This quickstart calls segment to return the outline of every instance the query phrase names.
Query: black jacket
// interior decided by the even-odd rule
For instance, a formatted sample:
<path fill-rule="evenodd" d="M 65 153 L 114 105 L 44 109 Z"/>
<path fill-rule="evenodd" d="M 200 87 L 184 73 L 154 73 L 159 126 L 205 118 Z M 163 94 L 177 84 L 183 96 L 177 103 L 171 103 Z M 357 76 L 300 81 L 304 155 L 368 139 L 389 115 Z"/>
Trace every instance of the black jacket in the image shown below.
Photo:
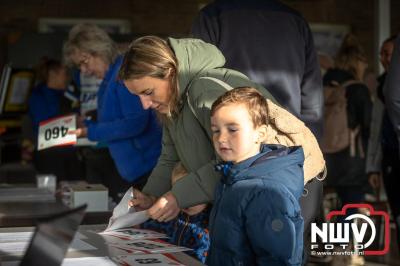
<path fill-rule="evenodd" d="M 391 60 L 391 62 L 386 80 L 383 91 L 385 98 L 385 104 L 394 128 L 397 134 L 398 139 L 400 139 L 400 36 L 398 36 L 395 45 Z"/>
<path fill-rule="evenodd" d="M 226 67 L 237 70 L 247 75 L 253 81 L 262 85 L 275 97 L 277 101 L 309 126 L 318 139 L 321 135 L 322 127 L 323 93 L 320 70 L 310 29 L 304 18 L 297 12 L 275 0 L 218 0 L 204 7 L 193 24 L 192 33 L 195 37 L 216 45 L 222 52 L 227 60 Z"/>

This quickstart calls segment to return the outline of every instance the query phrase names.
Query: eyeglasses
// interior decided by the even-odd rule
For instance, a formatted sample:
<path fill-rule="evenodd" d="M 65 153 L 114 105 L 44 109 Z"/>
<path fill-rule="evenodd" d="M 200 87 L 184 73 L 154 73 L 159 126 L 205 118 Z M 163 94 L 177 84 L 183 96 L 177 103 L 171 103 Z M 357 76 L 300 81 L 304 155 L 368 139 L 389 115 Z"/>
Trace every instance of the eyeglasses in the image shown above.
<path fill-rule="evenodd" d="M 82 55 L 82 58 L 78 61 L 76 65 L 79 69 L 83 66 L 87 67 L 89 63 L 91 56 L 92 55 L 88 54 L 86 55 Z"/>

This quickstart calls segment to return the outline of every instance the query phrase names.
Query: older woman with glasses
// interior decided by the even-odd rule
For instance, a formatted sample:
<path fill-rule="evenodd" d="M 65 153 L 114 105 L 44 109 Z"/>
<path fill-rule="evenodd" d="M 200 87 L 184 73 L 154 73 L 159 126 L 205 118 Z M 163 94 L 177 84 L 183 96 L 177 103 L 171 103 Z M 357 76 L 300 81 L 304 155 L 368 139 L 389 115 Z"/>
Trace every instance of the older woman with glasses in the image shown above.
<path fill-rule="evenodd" d="M 72 28 L 67 41 L 64 46 L 64 55 L 66 62 L 77 67 L 82 73 L 103 79 L 98 92 L 98 100 L 97 121 L 85 121 L 85 126 L 73 131 L 78 137 L 87 136 L 89 140 L 105 143 L 108 148 L 120 174 L 125 181 L 140 188 L 146 181 L 149 174 L 155 165 L 160 154 L 161 144 L 161 129 L 153 111 L 143 109 L 138 96 L 130 94 L 124 84 L 118 80 L 117 75 L 122 62 L 122 57 L 118 53 L 116 45 L 106 32 L 93 24 L 80 24 Z"/>

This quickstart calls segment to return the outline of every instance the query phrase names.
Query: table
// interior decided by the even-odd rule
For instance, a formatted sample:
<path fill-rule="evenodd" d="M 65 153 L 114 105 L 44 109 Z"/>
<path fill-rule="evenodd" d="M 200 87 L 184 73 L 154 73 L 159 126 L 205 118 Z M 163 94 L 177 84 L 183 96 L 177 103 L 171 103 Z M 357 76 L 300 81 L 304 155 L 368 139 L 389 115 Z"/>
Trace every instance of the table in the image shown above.
<path fill-rule="evenodd" d="M 78 228 L 80 233 L 87 237 L 87 239 L 82 239 L 87 243 L 97 248 L 96 250 L 76 251 L 69 251 L 66 256 L 67 258 L 90 257 L 96 257 L 124 255 L 125 254 L 122 250 L 120 253 L 115 249 L 109 249 L 105 243 L 103 238 L 98 234 L 92 231 L 104 230 L 106 227 L 105 223 L 100 225 L 82 225 Z M 184 253 L 181 252 L 177 253 L 172 253 L 174 257 L 178 260 L 183 264 L 188 265 L 199 266 L 203 265 L 203 264 Z M 11 227 L 9 228 L 0 228 L 0 232 L 25 232 L 32 231 L 35 229 L 32 227 Z M 1 261 L 9 261 L 18 260 L 21 256 L 11 255 L 2 255 L 0 262 L 1 265 Z M 1 249 L 0 252 L 1 255 Z"/>
<path fill-rule="evenodd" d="M 7 202 L 9 203 L 0 202 L 0 227 L 19 227 L 34 226 L 38 219 L 47 217 L 56 213 L 69 209 L 69 207 L 63 204 L 60 199 L 52 202 Z M 90 212 L 86 213 L 84 218 L 81 224 L 94 224 L 107 223 L 112 214 L 110 210 L 107 212 Z"/>
<path fill-rule="evenodd" d="M 7 186 L 3 184 L 0 188 L 0 195 L 2 195 L 2 199 L 0 201 L 0 227 L 30 226 L 34 226 L 38 219 L 44 218 L 69 209 L 71 209 L 64 204 L 60 196 L 54 196 L 41 193 L 40 190 L 32 185 L 9 185 Z M 83 220 L 82 224 L 100 224 L 107 223 L 112 214 L 112 211 L 104 211 L 100 212 L 87 212 Z"/>
<path fill-rule="evenodd" d="M 69 208 L 63 204 L 59 201 L 54 201 L 50 202 L 0 202 L 0 227 L 28 226 L 33 226 L 38 219 L 50 216 L 52 214 L 60 212 Z"/>

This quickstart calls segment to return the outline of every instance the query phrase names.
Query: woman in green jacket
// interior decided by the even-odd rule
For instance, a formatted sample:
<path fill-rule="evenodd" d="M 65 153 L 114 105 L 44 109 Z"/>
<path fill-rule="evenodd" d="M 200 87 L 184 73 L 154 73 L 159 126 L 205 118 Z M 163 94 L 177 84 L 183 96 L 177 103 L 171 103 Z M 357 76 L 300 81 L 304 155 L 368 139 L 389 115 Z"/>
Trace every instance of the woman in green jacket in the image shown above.
<path fill-rule="evenodd" d="M 216 156 L 212 144 L 212 138 L 210 124 L 210 108 L 215 99 L 226 91 L 224 87 L 211 80 L 200 77 L 214 77 L 224 81 L 234 87 L 246 86 L 259 87 L 239 72 L 223 68 L 226 59 L 215 46 L 195 39 L 176 39 L 170 38 L 166 41 L 154 36 L 147 36 L 138 39 L 133 42 L 125 56 L 119 74 L 129 91 L 139 96 L 144 108 L 152 108 L 156 110 L 164 124 L 163 131 L 162 152 L 158 162 L 141 193 L 135 190 L 135 199 L 131 202 L 138 207 L 144 209 L 149 209 L 149 213 L 152 218 L 161 221 L 167 221 L 173 219 L 178 214 L 180 209 L 203 203 L 212 202 L 216 184 L 221 177 L 214 169 Z M 179 160 L 190 173 L 171 186 L 171 172 Z M 260 88 L 268 99 L 273 97 L 264 89 Z"/>
<path fill-rule="evenodd" d="M 166 41 L 154 36 L 147 36 L 135 40 L 130 46 L 124 58 L 118 77 L 122 79 L 130 92 L 139 96 L 144 109 L 151 108 L 155 109 L 163 123 L 162 153 L 142 192 L 134 191 L 134 197 L 130 204 L 139 209 L 147 209 L 151 218 L 160 221 L 168 221 L 176 217 L 181 209 L 203 203 L 213 202 L 214 189 L 221 175 L 213 169 L 217 159 L 212 144 L 212 136 L 210 124 L 210 111 L 212 103 L 228 89 L 227 84 L 233 87 L 256 87 L 267 99 L 274 99 L 267 90 L 251 81 L 244 75 L 239 72 L 224 68 L 225 58 L 215 46 L 196 39 L 176 39 L 170 38 Z M 179 160 L 188 171 L 187 175 L 171 186 L 171 172 Z"/>

